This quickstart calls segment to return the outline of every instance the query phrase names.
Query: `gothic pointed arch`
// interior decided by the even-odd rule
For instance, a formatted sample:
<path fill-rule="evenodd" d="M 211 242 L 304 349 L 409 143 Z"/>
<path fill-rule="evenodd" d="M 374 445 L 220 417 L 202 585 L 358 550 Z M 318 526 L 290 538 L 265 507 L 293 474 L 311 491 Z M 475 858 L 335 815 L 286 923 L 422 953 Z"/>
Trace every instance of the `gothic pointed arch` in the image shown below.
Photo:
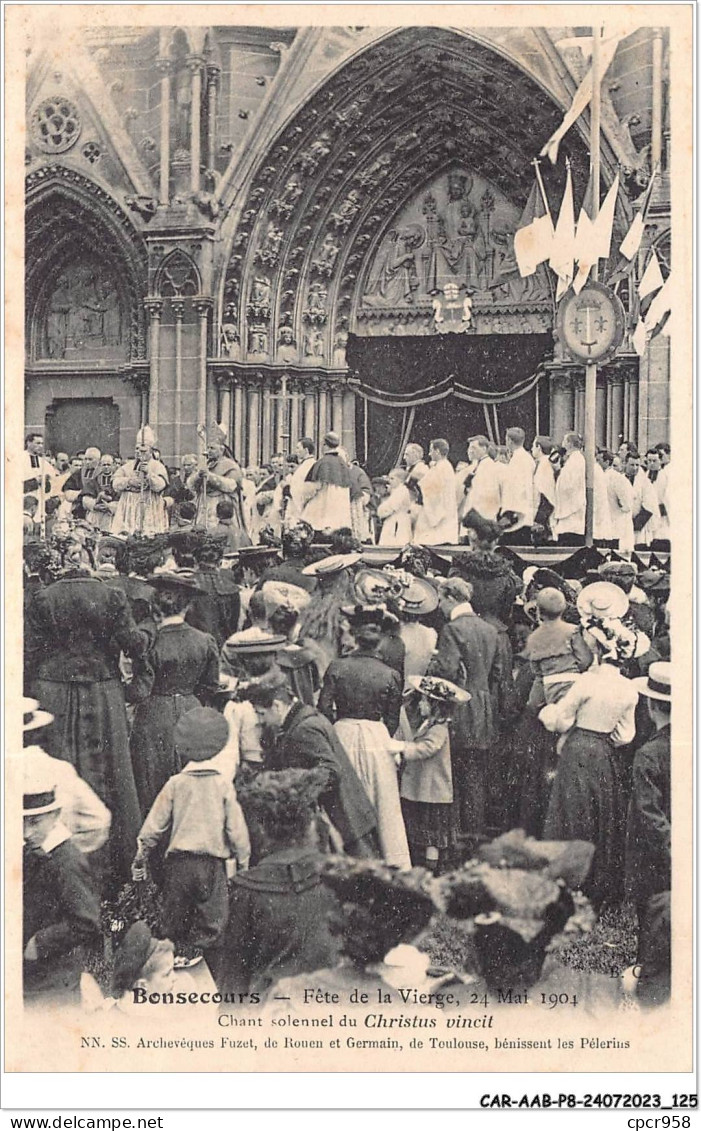
<path fill-rule="evenodd" d="M 178 248 L 169 253 L 159 266 L 155 282 L 155 292 L 158 296 L 175 298 L 192 297 L 201 293 L 201 280 L 199 272 L 194 262 L 185 252 Z"/>
<path fill-rule="evenodd" d="M 81 271 L 81 264 L 103 293 L 98 307 L 109 300 L 117 312 L 112 319 L 109 338 L 114 340 L 116 324 L 121 328 L 119 360 L 127 364 L 144 361 L 146 357 L 146 331 L 143 299 L 147 293 L 148 273 L 147 253 L 142 238 L 129 217 L 107 190 L 67 165 L 47 164 L 31 173 L 27 179 L 25 250 L 27 349 L 30 363 L 43 355 L 51 357 L 45 338 L 48 302 L 53 288 L 59 284 L 63 272 Z"/>
<path fill-rule="evenodd" d="M 562 108 L 527 72 L 486 43 L 445 29 L 407 28 L 390 35 L 355 56 L 314 93 L 259 161 L 238 218 L 221 284 L 219 318 L 239 335 L 242 360 L 256 365 L 292 361 L 304 366 L 344 368 L 344 335 L 363 328 L 363 299 L 389 233 L 395 230 L 408 206 L 421 210 L 438 192 L 437 213 L 443 206 L 440 197 L 450 176 L 472 185 L 464 200 L 468 223 L 478 211 L 488 226 L 490 208 L 503 219 L 500 230 L 491 232 L 488 254 L 496 258 L 498 241 L 511 237 L 533 181 L 532 158 L 561 121 Z M 573 128 L 563 144 L 578 185 L 587 183 L 588 154 L 582 133 Z M 564 164 L 543 171 L 554 199 L 561 199 Z M 491 286 L 483 286 L 483 304 L 495 301 Z M 511 304 L 520 316 L 525 296 L 517 295 Z M 406 320 L 412 333 L 421 319 Z M 434 242 L 441 239 L 438 214 Z"/>

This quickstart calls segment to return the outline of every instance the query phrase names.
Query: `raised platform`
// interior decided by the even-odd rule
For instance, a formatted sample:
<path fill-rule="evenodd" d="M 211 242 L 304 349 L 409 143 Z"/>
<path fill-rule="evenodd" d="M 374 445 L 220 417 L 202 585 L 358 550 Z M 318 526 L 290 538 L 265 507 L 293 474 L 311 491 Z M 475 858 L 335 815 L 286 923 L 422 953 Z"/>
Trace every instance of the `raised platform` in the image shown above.
<path fill-rule="evenodd" d="M 509 545 L 509 550 L 514 552 L 528 564 L 540 567 L 552 567 L 572 556 L 579 548 L 574 546 L 560 547 L 553 545 L 534 547 L 530 545 Z M 403 547 L 371 546 L 363 546 L 363 558 L 370 564 L 382 566 L 396 559 Z M 435 553 L 451 558 L 454 553 L 464 553 L 470 548 L 465 544 L 446 544 L 430 547 Z M 651 556 L 651 551 L 636 551 L 636 555 L 647 567 Z M 660 562 L 667 563 L 670 557 L 669 553 L 654 551 L 654 555 Z"/>

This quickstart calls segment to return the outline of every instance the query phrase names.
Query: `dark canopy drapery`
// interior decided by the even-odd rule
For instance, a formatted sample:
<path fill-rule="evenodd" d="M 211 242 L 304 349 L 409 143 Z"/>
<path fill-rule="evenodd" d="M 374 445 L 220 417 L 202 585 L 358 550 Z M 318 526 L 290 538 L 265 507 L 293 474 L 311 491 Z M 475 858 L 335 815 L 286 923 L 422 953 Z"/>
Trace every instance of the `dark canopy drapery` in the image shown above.
<path fill-rule="evenodd" d="M 503 439 L 506 427 L 521 425 L 531 440 L 536 430 L 536 395 L 539 399 L 539 427 L 546 430 L 548 417 L 548 382 L 537 379 L 543 362 L 553 348 L 551 333 L 470 335 L 457 333 L 423 337 L 365 337 L 349 334 L 347 361 L 359 380 L 357 404 L 357 432 L 359 453 L 371 475 L 386 473 L 400 455 L 399 446 L 410 422 L 410 439 L 421 443 L 427 452 L 429 440 L 440 435 L 449 441 L 454 462 L 465 457 L 465 442 L 469 436 L 480 432 Z"/>

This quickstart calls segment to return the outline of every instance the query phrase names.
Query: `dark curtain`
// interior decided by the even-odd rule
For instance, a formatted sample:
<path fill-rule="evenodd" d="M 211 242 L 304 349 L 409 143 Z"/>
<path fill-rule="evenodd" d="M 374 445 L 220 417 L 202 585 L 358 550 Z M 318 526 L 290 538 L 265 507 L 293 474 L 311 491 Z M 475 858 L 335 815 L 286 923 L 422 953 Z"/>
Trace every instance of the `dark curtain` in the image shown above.
<path fill-rule="evenodd" d="M 456 381 L 474 390 L 508 395 L 509 390 L 532 375 L 552 349 L 552 335 L 548 333 L 526 335 L 512 334 L 467 335 L 457 333 L 423 337 L 361 337 L 351 334 L 347 346 L 348 365 L 364 385 L 385 393 L 424 393 L 430 398 L 430 391 L 452 375 Z M 411 439 L 421 444 L 427 453 L 429 440 L 441 436 L 449 441 L 453 463 L 466 458 L 466 440 L 470 435 L 481 433 L 489 435 L 483 405 L 451 395 L 416 406 Z M 356 401 L 358 448 L 370 475 L 386 474 L 397 458 L 404 416 L 402 408 L 389 407 L 358 396 Z M 532 390 L 521 397 L 498 405 L 497 411 L 501 443 L 506 427 L 523 426 L 530 443 L 536 430 L 536 391 Z M 549 417 L 548 382 L 541 379 L 538 389 L 540 428 L 546 430 Z M 493 410 L 488 407 L 491 423 L 494 419 Z M 363 452 L 365 435 L 367 439 L 367 451 Z"/>

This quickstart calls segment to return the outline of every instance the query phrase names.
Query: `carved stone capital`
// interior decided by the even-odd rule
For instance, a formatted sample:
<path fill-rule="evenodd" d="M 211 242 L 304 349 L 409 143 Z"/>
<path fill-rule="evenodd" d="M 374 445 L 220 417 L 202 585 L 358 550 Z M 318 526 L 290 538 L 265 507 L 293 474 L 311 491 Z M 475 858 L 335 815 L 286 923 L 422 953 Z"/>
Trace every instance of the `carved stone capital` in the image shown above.
<path fill-rule="evenodd" d="M 196 74 L 202 71 L 205 67 L 205 61 L 203 57 L 198 55 L 191 55 L 186 58 L 186 65 L 191 74 Z"/>
<path fill-rule="evenodd" d="M 173 60 L 167 57 L 158 57 L 155 64 L 157 72 L 163 77 L 167 77 L 173 73 Z"/>
<path fill-rule="evenodd" d="M 193 306 L 201 321 L 206 319 L 213 306 L 213 301 L 211 298 L 199 297 L 194 300 Z"/>
<path fill-rule="evenodd" d="M 144 306 L 152 322 L 160 320 L 163 307 L 163 301 L 161 298 L 153 297 L 149 297 L 144 300 Z"/>
<path fill-rule="evenodd" d="M 177 322 L 182 322 L 184 316 L 185 304 L 182 299 L 171 299 L 171 308 Z"/>
<path fill-rule="evenodd" d="M 221 80 L 221 68 L 218 64 L 208 63 L 206 66 L 206 77 L 207 85 L 218 87 Z"/>

